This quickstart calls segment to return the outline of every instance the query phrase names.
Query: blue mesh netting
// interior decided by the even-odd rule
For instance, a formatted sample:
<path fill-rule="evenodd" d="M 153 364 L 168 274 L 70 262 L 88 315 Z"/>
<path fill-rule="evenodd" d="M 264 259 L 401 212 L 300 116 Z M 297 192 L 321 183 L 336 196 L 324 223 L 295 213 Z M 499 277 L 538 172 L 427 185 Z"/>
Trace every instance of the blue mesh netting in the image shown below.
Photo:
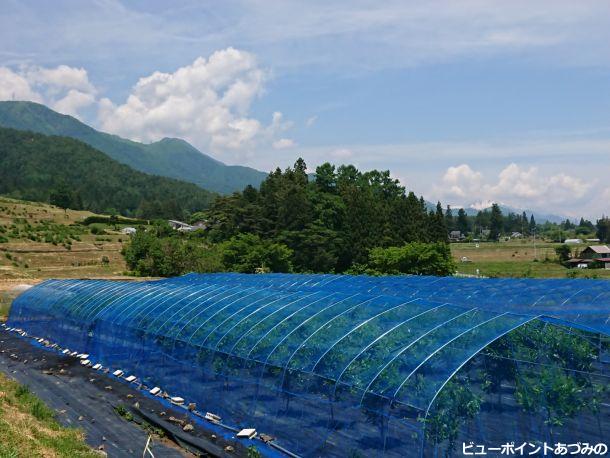
<path fill-rule="evenodd" d="M 303 455 L 347 456 L 349 450 L 367 455 L 405 456 L 405 450 L 419 450 L 423 441 L 422 421 L 444 386 L 466 363 L 496 339 L 535 319 L 546 320 L 608 335 L 610 330 L 610 290 L 607 282 L 588 280 L 474 279 L 443 277 L 382 277 L 278 274 L 258 275 L 222 274 L 192 274 L 181 277 L 151 282 L 127 282 L 96 280 L 50 280 L 30 289 L 14 301 L 8 325 L 23 328 L 30 334 L 47 337 L 68 348 L 88 353 L 98 362 L 138 374 L 145 382 L 197 402 L 205 410 L 218 413 L 235 424 L 275 435 L 289 448 Z"/>

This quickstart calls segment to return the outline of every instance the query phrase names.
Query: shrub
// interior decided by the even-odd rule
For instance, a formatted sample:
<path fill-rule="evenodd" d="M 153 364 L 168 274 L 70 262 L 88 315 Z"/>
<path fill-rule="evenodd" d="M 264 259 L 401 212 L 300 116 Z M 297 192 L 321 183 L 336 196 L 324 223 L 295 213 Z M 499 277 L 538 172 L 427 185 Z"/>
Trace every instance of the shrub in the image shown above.
<path fill-rule="evenodd" d="M 292 267 L 291 264 L 292 250 L 285 245 L 264 240 L 256 235 L 250 234 L 240 234 L 221 244 L 221 251 L 222 261 L 226 269 L 230 271 L 249 273 L 254 273 L 258 271 L 267 270 L 273 272 L 290 272 Z"/>
<path fill-rule="evenodd" d="M 96 235 L 102 235 L 106 234 L 105 229 L 105 227 L 101 224 L 94 224 L 90 225 L 90 230 L 91 234 Z"/>
<path fill-rule="evenodd" d="M 454 273 L 457 267 L 452 257 L 449 245 L 441 242 L 431 243 L 412 242 L 406 244 L 401 247 L 377 248 L 372 249 L 369 256 L 369 267 L 374 270 L 382 274 L 405 274 L 428 275 L 450 275 Z"/>

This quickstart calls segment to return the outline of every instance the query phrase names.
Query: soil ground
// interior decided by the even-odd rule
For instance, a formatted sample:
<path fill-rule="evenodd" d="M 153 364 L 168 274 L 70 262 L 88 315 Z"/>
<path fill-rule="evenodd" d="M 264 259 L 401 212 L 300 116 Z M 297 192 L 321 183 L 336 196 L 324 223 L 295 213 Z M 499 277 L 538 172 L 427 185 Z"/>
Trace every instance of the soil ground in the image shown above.
<path fill-rule="evenodd" d="M 231 433 L 220 433 L 212 428 L 207 429 L 182 407 L 172 408 L 161 403 L 130 384 L 109 375 L 94 371 L 81 365 L 78 359 L 32 345 L 31 340 L 0 328 L 0 371 L 9 378 L 29 387 L 31 391 L 56 412 L 56 418 L 62 425 L 82 429 L 87 443 L 94 449 L 102 448 L 110 457 L 141 456 L 149 434 L 153 434 L 152 452 L 158 457 L 213 456 L 247 456 L 248 442 L 244 443 L 234 438 Z M 204 454 L 192 449 L 197 454 L 186 452 L 164 436 L 188 434 L 192 441 L 209 453 Z M 129 419 L 137 416 L 138 411 L 156 420 L 163 428 L 151 424 L 138 425 Z M 194 426 L 193 432 L 182 432 L 182 424 L 169 422 L 170 416 Z M 231 453 L 225 452 L 226 445 L 234 449 Z M 132 408 L 137 403 L 139 409 Z"/>

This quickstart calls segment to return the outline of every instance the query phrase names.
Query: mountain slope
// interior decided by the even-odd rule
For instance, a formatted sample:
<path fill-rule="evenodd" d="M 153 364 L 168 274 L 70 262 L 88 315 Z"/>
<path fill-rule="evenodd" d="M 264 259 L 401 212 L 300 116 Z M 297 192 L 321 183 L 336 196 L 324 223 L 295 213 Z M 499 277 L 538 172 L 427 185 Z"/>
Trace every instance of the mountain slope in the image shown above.
<path fill-rule="evenodd" d="M 0 127 L 0 193 L 17 198 L 46 202 L 53 200 L 63 206 L 75 209 L 80 208 L 96 212 L 108 212 L 117 211 L 125 215 L 135 215 L 147 218 L 162 217 L 182 217 L 186 214 L 206 208 L 214 198 L 213 194 L 194 185 L 169 178 L 149 175 L 135 170 L 110 158 L 103 153 L 80 141 L 65 137 L 50 136 Z"/>
<path fill-rule="evenodd" d="M 98 131 L 70 116 L 60 114 L 43 105 L 31 102 L 13 101 L 0 102 L 0 126 L 36 132 L 48 135 L 59 135 L 78 139 L 103 152 L 112 158 L 142 172 L 188 181 L 208 190 L 224 194 L 240 190 L 250 183 L 257 187 L 267 174 L 248 167 L 238 166 L 229 166 L 202 153 L 184 140 L 166 138 L 151 144 L 143 144 Z"/>
<path fill-rule="evenodd" d="M 504 215 L 508 215 L 510 213 L 521 214 L 525 211 L 528 216 L 534 215 L 535 221 L 539 223 L 549 222 L 554 223 L 559 223 L 563 222 L 567 219 L 574 219 L 565 216 L 541 212 L 535 210 L 518 208 L 500 204 L 500 209 Z M 491 205 L 483 208 L 476 208 L 472 206 L 465 208 L 466 214 L 470 216 L 476 216 L 480 210 L 485 211 L 491 210 Z"/>

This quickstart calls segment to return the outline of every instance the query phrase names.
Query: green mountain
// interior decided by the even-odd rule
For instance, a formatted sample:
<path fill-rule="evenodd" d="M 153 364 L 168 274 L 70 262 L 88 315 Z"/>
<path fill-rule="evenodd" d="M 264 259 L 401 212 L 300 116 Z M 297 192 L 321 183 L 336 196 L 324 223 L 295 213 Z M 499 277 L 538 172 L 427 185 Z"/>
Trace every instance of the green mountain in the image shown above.
<path fill-rule="evenodd" d="M 0 127 L 0 193 L 21 199 L 55 203 L 63 207 L 109 213 L 115 211 L 127 216 L 137 216 L 145 218 L 182 218 L 189 214 L 208 207 L 215 195 L 193 184 L 169 178 L 142 173 L 112 159 L 105 154 L 80 141 L 68 137 L 50 136 L 24 131 Z"/>
<path fill-rule="evenodd" d="M 43 105 L 31 102 L 17 101 L 0 101 L 0 126 L 36 132 L 48 135 L 57 135 L 75 138 L 103 152 L 112 158 L 142 172 L 173 178 L 194 183 L 205 189 L 223 194 L 240 191 L 248 184 L 258 186 L 268 174 L 248 167 L 227 165 L 204 154 L 185 141 L 177 139 L 169 138 L 150 144 L 139 143 L 98 131 L 70 116 L 60 114 Z"/>

